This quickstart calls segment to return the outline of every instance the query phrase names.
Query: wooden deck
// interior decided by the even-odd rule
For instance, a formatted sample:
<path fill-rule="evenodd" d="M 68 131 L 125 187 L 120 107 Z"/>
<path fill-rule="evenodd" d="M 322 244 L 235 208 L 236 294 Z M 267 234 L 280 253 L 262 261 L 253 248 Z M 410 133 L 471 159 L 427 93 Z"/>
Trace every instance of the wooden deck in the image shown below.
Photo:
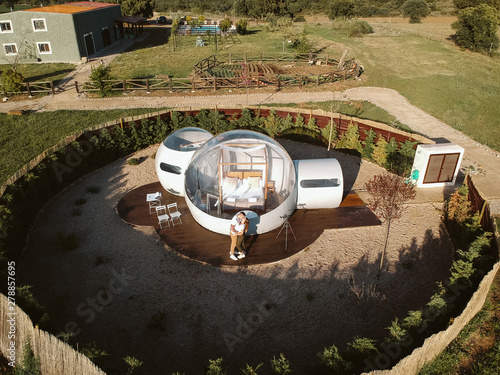
<path fill-rule="evenodd" d="M 237 266 L 263 264 L 278 261 L 297 253 L 311 245 L 322 233 L 326 229 L 333 229 L 381 225 L 380 221 L 367 207 L 355 192 L 350 192 L 344 199 L 340 207 L 335 209 L 298 210 L 289 218 L 290 225 L 296 237 L 288 230 L 287 250 L 285 246 L 286 229 L 282 230 L 281 234 L 276 238 L 281 228 L 261 235 L 249 236 L 246 241 L 247 247 L 247 257 L 241 260 L 234 261 L 229 258 L 229 252 L 230 238 L 207 230 L 197 223 L 191 215 L 183 197 L 174 196 L 164 190 L 159 182 L 134 189 L 125 195 L 119 202 L 117 206 L 118 213 L 124 221 L 133 225 L 146 226 L 153 226 L 163 241 L 172 249 L 187 258 L 217 266 Z M 146 194 L 158 191 L 162 192 L 162 204 L 177 202 L 179 210 L 182 214 L 182 224 L 171 227 L 166 227 L 160 230 L 155 214 L 149 214 L 148 205 L 146 201 Z"/>

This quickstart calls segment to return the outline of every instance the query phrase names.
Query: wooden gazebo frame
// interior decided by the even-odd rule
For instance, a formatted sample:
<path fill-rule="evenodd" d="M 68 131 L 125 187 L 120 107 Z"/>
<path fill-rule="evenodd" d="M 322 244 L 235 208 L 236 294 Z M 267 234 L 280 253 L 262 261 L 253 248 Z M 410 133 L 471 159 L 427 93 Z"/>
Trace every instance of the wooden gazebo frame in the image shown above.
<path fill-rule="evenodd" d="M 218 169 L 219 191 L 219 203 L 223 212 L 223 200 L 222 183 L 224 178 L 229 177 L 236 177 L 242 180 L 249 177 L 259 177 L 263 179 L 264 199 L 264 211 L 266 211 L 268 178 L 268 158 L 267 147 L 261 143 L 233 143 L 229 144 L 225 144 L 222 146 L 235 147 L 253 147 L 262 146 L 264 154 L 264 162 L 223 162 L 224 151 L 224 147 L 220 148 Z M 233 166 L 231 165 L 238 166 L 238 165 L 245 166 L 255 166 L 260 165 L 265 167 L 259 170 L 246 170 L 224 171 L 224 166 Z M 241 152 L 245 152 L 243 148 Z"/>

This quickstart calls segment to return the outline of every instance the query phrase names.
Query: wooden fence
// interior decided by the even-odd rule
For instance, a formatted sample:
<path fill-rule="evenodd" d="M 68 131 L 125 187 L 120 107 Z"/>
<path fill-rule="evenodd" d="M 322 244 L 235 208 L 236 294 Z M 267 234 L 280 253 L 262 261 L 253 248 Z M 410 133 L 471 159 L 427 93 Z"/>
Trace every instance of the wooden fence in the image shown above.
<path fill-rule="evenodd" d="M 17 366 L 23 360 L 23 348 L 26 343 L 30 342 L 34 355 L 40 360 L 41 370 L 41 374 L 60 375 L 74 374 L 85 375 L 106 375 L 103 371 L 96 366 L 91 360 L 54 336 L 34 326 L 28 315 L 20 308 L 9 303 L 8 297 L 0 293 L 0 322 L 2 322 L 2 328 L 0 331 L 0 350 L 10 363 L 8 356 L 14 354 Z"/>
<path fill-rule="evenodd" d="M 53 81 L 41 81 L 39 82 L 25 82 L 21 84 L 21 93 L 27 93 L 30 97 L 34 94 L 43 93 L 48 93 L 54 95 L 55 93 L 55 87 Z M 4 86 L 0 85 L 0 92 L 4 92 L 4 95 L 11 94 L 19 94 L 19 92 L 9 92 L 4 90 Z"/>
<path fill-rule="evenodd" d="M 132 90 L 149 92 L 159 90 L 174 92 L 189 90 L 193 92 L 199 90 L 237 89 L 244 88 L 256 88 L 273 87 L 277 89 L 288 87 L 298 87 L 315 86 L 317 87 L 321 85 L 351 78 L 357 75 L 356 69 L 349 69 L 311 76 L 285 77 L 277 76 L 275 80 L 262 76 L 251 76 L 250 79 L 243 77 L 227 77 L 183 78 L 164 78 L 142 79 L 112 80 L 75 82 L 75 86 L 77 93 L 94 92 L 98 92 L 104 88 L 111 91 L 120 91 L 124 93 Z"/>
<path fill-rule="evenodd" d="M 212 55 L 208 57 L 204 59 L 203 59 L 193 66 L 194 70 L 199 74 L 208 69 L 211 69 L 216 66 L 220 64 L 220 63 L 215 55 Z"/>
<path fill-rule="evenodd" d="M 435 334 L 427 338 L 421 346 L 417 348 L 409 355 L 402 359 L 393 367 L 387 370 L 375 370 L 368 373 L 364 373 L 361 375 L 416 375 L 425 364 L 431 361 L 444 350 L 445 350 L 477 313 L 482 309 L 492 285 L 500 269 L 500 261 L 497 261 L 490 272 L 483 278 L 476 291 L 472 296 L 467 305 L 460 315 L 453 319 L 453 323 L 449 325 L 446 329 Z M 492 239 L 493 255 L 498 258 L 498 244 L 500 240 L 492 218 L 489 213 L 489 208 L 487 203 L 480 195 L 474 185 L 472 177 L 468 176 L 466 182 L 469 188 L 469 199 L 475 212 L 483 211 L 484 220 L 482 222 L 482 226 L 484 230 L 494 233 L 494 238 Z M 395 359 L 393 350 L 389 353 L 379 353 L 387 358 Z M 376 368 L 376 359 L 373 364 Z"/>

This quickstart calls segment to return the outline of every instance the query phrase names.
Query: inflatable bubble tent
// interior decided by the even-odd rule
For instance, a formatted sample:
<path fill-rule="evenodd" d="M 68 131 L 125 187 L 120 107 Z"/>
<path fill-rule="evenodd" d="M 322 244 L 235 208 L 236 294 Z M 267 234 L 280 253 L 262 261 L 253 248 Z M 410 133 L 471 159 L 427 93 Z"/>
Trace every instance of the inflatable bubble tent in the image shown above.
<path fill-rule="evenodd" d="M 235 130 L 220 134 L 205 142 L 194 154 L 185 174 L 185 198 L 192 215 L 199 224 L 212 231 L 228 235 L 230 219 L 240 211 L 244 211 L 250 219 L 249 234 L 268 232 L 282 225 L 296 207 L 296 176 L 293 162 L 284 148 L 270 137 L 253 131 L 243 130 Z"/>
<path fill-rule="evenodd" d="M 209 139 L 213 137 L 211 133 L 203 129 L 192 127 L 186 127 L 174 132 L 165 139 L 160 145 L 156 153 L 155 162 L 156 172 L 161 184 L 165 190 L 174 195 L 180 196 L 184 196 L 184 182 L 185 172 L 195 152 Z"/>
<path fill-rule="evenodd" d="M 247 234 L 257 234 L 269 232 L 283 225 L 297 207 L 304 209 L 333 208 L 340 206 L 343 195 L 343 176 L 341 167 L 337 159 L 313 159 L 292 161 L 285 149 L 273 139 L 263 134 L 247 130 L 234 130 L 214 136 L 204 129 L 189 127 L 178 130 L 165 139 L 158 148 L 155 162 L 157 174 L 161 184 L 169 193 L 185 197 L 186 204 L 195 220 L 206 229 L 228 236 L 231 218 L 240 211 L 246 212 L 250 225 Z"/>

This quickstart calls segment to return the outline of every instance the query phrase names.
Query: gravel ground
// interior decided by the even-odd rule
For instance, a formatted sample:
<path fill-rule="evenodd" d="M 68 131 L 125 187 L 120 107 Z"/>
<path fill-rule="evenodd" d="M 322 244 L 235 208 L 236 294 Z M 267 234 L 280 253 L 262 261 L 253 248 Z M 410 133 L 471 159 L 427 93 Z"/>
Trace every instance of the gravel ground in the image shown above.
<path fill-rule="evenodd" d="M 121 221 L 116 211 L 118 200 L 131 189 L 157 180 L 151 155 L 157 151 L 155 146 L 136 153 L 135 158 L 146 157 L 139 166 L 129 166 L 124 158 L 81 179 L 54 198 L 40 213 L 33 227 L 20 275 L 22 283 L 34 285 L 34 291 L 53 319 L 52 332 L 71 330 L 77 333 L 73 340 L 81 348 L 91 341 L 111 355 L 116 373 L 124 370 L 117 365 L 128 354 L 145 362 L 142 367 L 147 374 L 169 374 L 175 371 L 199 374 L 208 360 L 223 357 L 232 374 L 249 363 L 254 366 L 263 363 L 262 373 L 270 373 L 269 361 L 274 355 L 285 354 L 297 373 L 301 373 L 304 365 L 313 361 L 317 352 L 332 344 L 342 347 L 356 336 L 378 338 L 383 336 L 394 317 L 403 317 L 408 310 L 419 308 L 427 301 L 437 282 L 447 276 L 452 259 L 452 246 L 440 218 L 441 201 L 424 199 L 413 202 L 400 220 L 392 224 L 382 277 L 376 278 L 385 232 L 384 226 L 325 231 L 314 244 L 298 254 L 277 263 L 259 266 L 218 268 L 204 265 L 179 257 L 159 240 L 153 228 L 131 226 Z M 284 145 L 293 159 L 337 156 L 343 168 L 346 187 L 361 188 L 368 179 L 383 171 L 380 167 L 351 156 L 308 145 L 285 141 Z M 81 243 L 76 250 L 66 251 L 53 243 L 58 233 L 75 233 Z M 353 292 L 354 286 L 363 289 L 366 295 L 360 299 Z M 99 194 L 88 193 L 88 187 L 100 187 Z M 77 207 L 74 201 L 84 197 L 87 202 Z"/>

